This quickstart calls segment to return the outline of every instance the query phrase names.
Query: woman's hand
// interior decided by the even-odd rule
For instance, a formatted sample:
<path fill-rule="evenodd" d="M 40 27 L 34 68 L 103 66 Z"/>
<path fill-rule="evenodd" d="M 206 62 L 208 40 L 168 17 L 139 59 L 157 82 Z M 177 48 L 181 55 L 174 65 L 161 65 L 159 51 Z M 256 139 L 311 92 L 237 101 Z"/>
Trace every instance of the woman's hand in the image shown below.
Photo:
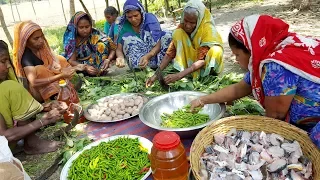
<path fill-rule="evenodd" d="M 94 76 L 98 74 L 98 70 L 92 66 L 87 65 L 85 70 L 86 70 L 87 73 Z"/>
<path fill-rule="evenodd" d="M 139 65 L 142 69 L 146 68 L 146 67 L 148 64 L 151 58 L 149 57 L 151 56 L 145 55 L 142 57 L 141 58 L 139 64 Z"/>
<path fill-rule="evenodd" d="M 77 71 L 85 71 L 85 69 L 87 65 L 85 64 L 79 64 L 73 68 Z"/>
<path fill-rule="evenodd" d="M 62 117 L 61 119 L 62 114 L 58 109 L 54 109 L 50 111 L 46 113 L 45 113 L 41 119 L 43 122 L 43 123 L 47 125 L 47 124 L 51 124 L 56 122 L 62 119 Z"/>
<path fill-rule="evenodd" d="M 103 72 L 107 71 L 108 67 L 109 69 L 110 64 L 110 60 L 109 59 L 105 59 L 103 62 L 103 64 L 101 68 L 102 73 Z"/>
<path fill-rule="evenodd" d="M 178 72 L 177 74 L 173 74 L 167 75 L 164 79 L 165 83 L 168 84 L 173 83 L 181 79 L 182 79 L 182 78 Z"/>
<path fill-rule="evenodd" d="M 119 57 L 117 58 L 116 59 L 116 66 L 120 68 L 123 68 L 125 66 L 125 62 L 124 58 L 120 57 Z"/>
<path fill-rule="evenodd" d="M 195 112 L 195 108 L 202 107 L 205 105 L 201 99 L 201 97 L 197 99 L 196 99 L 192 101 L 191 100 L 190 106 L 191 104 L 190 110 L 191 112 Z"/>
<path fill-rule="evenodd" d="M 74 75 L 76 70 L 73 68 L 65 68 L 63 69 L 62 70 L 62 77 L 67 79 L 71 79 L 73 75 Z"/>
<path fill-rule="evenodd" d="M 155 75 L 147 79 L 146 84 L 147 89 L 148 88 L 151 87 L 156 80 L 156 76 Z"/>

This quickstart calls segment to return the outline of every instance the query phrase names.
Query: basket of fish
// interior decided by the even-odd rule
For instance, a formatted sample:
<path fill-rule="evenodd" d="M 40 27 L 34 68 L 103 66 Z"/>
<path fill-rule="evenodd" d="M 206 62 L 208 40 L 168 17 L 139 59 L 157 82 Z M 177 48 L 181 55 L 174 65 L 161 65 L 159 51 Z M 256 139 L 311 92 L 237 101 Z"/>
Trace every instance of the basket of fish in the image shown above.
<path fill-rule="evenodd" d="M 234 116 L 221 119 L 213 123 L 205 128 L 197 135 L 192 144 L 190 154 L 190 158 L 191 168 L 195 179 L 208 180 L 269 180 L 316 180 L 320 179 L 320 151 L 312 142 L 309 138 L 306 132 L 296 127 L 285 122 L 270 118 L 259 116 Z"/>

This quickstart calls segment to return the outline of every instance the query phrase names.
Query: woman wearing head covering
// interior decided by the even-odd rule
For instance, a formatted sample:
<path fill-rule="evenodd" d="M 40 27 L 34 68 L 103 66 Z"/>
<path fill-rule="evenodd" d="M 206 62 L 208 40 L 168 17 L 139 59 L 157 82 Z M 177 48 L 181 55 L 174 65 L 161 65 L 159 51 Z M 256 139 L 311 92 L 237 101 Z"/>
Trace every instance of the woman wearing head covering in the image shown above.
<path fill-rule="evenodd" d="M 112 40 L 104 34 L 92 27 L 92 18 L 87 14 L 83 12 L 77 12 L 71 19 L 64 34 L 63 45 L 64 43 L 64 56 L 72 66 L 83 64 L 83 68 L 82 70 L 84 74 L 92 76 L 98 76 L 106 72 L 110 64 L 110 60 L 114 58 L 115 51 L 114 51 L 116 47 Z"/>
<path fill-rule="evenodd" d="M 320 40 L 315 38 L 302 36 L 288 31 L 289 25 L 280 19 L 265 15 L 253 15 L 244 18 L 233 26 L 229 35 L 229 45 L 239 64 L 243 68 L 249 71 L 241 82 L 230 86 L 210 95 L 202 97 L 192 102 L 192 108 L 212 103 L 229 102 L 253 93 L 254 96 L 266 110 L 266 116 L 286 121 L 309 132 L 311 138 L 319 148 L 320 146 L 320 72 Z"/>
<path fill-rule="evenodd" d="M 118 25 L 118 32 L 119 32 L 117 40 L 118 46 L 116 51 L 117 59 L 116 65 L 119 67 L 124 67 L 124 58 L 129 62 L 129 66 L 136 69 L 143 68 L 147 66 L 154 68 L 158 68 L 171 40 L 171 34 L 165 32 L 161 30 L 160 24 L 154 14 L 146 13 L 141 3 L 137 0 L 127 0 L 124 5 L 123 10 L 124 15 L 121 18 Z"/>
<path fill-rule="evenodd" d="M 66 60 L 64 57 L 54 55 L 42 31 L 41 27 L 37 24 L 33 22 L 29 21 L 25 21 L 20 23 L 15 26 L 14 33 L 13 56 L 13 64 L 15 68 L 16 74 L 25 87 L 25 88 L 29 90 L 35 99 L 36 99 L 40 102 L 46 101 L 53 97 L 57 95 L 60 89 L 58 82 L 61 79 L 70 79 L 73 75 L 75 71 Z M 77 68 L 82 68 L 80 67 L 74 67 Z"/>
<path fill-rule="evenodd" d="M 173 34 L 173 39 L 160 66 L 161 70 L 165 69 L 172 60 L 174 68 L 180 72 L 170 75 L 164 78 L 165 82 L 169 84 L 181 79 L 186 76 L 191 74 L 194 80 L 196 80 L 200 77 L 204 77 L 210 74 L 219 74 L 223 68 L 223 55 L 222 40 L 215 27 L 213 18 L 209 11 L 201 1 L 197 0 L 190 0 L 184 8 L 181 22 L 180 24 Z M 147 80 L 146 86 L 151 86 L 156 79 L 156 75 Z"/>
<path fill-rule="evenodd" d="M 53 110 L 43 116 L 40 120 L 30 121 L 37 114 L 43 110 L 49 111 L 50 109 L 46 109 L 36 100 L 30 94 L 17 80 L 11 64 L 9 52 L 7 45 L 4 41 L 0 40 L 0 111 L 0 135 L 7 138 L 11 147 L 14 147 L 17 141 L 24 138 L 24 149 L 26 153 L 33 154 L 44 153 L 54 151 L 58 148 L 59 143 L 43 140 L 36 136 L 34 132 L 46 125 L 54 123 L 61 119 L 61 115 L 66 109 L 59 105 L 57 107 L 60 111 Z"/>
<path fill-rule="evenodd" d="M 104 25 L 104 33 L 107 34 L 114 42 L 117 38 L 116 36 L 118 33 L 118 25 L 115 25 L 116 21 L 119 21 L 120 18 L 118 18 L 119 12 L 112 6 L 110 6 L 105 9 L 104 13 L 106 20 L 105 24 Z"/>

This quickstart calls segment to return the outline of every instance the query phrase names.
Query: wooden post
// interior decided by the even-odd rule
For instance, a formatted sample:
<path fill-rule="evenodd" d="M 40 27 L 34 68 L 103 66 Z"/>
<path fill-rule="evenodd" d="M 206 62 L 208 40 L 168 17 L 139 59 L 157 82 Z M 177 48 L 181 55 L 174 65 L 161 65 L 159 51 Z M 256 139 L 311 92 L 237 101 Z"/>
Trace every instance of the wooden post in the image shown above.
<path fill-rule="evenodd" d="M 148 5 L 147 0 L 145 0 L 145 9 L 147 13 L 148 11 Z"/>
<path fill-rule="evenodd" d="M 20 22 L 21 20 L 20 14 L 18 8 L 16 1 L 15 4 L 16 9 L 19 19 Z"/>
<path fill-rule="evenodd" d="M 79 0 L 85 12 L 92 17 L 89 12 L 82 0 Z"/>
<path fill-rule="evenodd" d="M 209 0 L 210 5 L 209 3 L 210 12 L 211 14 L 212 8 L 212 0 Z"/>
<path fill-rule="evenodd" d="M 168 17 L 169 8 L 170 8 L 168 0 L 164 0 L 165 2 L 165 7 L 166 5 L 165 12 L 165 16 Z"/>
<path fill-rule="evenodd" d="M 96 0 L 93 0 L 93 4 L 95 13 L 95 19 L 97 19 L 97 15 L 95 3 L 94 1 Z"/>
<path fill-rule="evenodd" d="M 12 48 L 13 46 L 13 40 L 8 29 L 6 24 L 5 21 L 3 13 L 1 7 L 0 8 L 0 22 L 3 29 L 9 42 L 11 46 Z"/>
<path fill-rule="evenodd" d="M 33 0 L 31 0 L 31 4 L 35 15 L 36 16 L 36 20 L 37 18 L 36 12 L 34 7 Z"/>
<path fill-rule="evenodd" d="M 120 7 L 119 2 L 120 1 L 116 0 L 118 12 L 120 13 Z"/>
<path fill-rule="evenodd" d="M 69 21 L 67 21 L 64 9 L 63 0 L 59 0 L 61 1 L 61 5 L 64 17 L 66 25 L 68 22 Z"/>
<path fill-rule="evenodd" d="M 106 4 L 106 7 L 110 6 L 109 5 L 109 0 L 105 0 Z"/>
<path fill-rule="evenodd" d="M 178 0 L 178 5 L 180 9 L 181 7 L 181 0 Z"/>
<path fill-rule="evenodd" d="M 11 9 L 12 15 L 14 22 L 16 22 L 14 15 L 13 7 L 12 4 L 12 0 L 9 0 Z"/>
<path fill-rule="evenodd" d="M 75 4 L 74 0 L 71 0 L 69 1 L 70 5 L 69 3 L 70 7 L 70 19 L 75 13 Z"/>

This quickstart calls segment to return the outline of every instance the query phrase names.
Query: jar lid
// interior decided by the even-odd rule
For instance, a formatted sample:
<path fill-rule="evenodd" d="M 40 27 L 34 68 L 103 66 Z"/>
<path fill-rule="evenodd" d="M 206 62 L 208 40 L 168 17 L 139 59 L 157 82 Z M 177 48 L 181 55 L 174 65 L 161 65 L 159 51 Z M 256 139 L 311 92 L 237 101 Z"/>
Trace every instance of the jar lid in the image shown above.
<path fill-rule="evenodd" d="M 64 87 L 62 86 L 66 86 L 66 81 L 63 79 L 62 78 L 59 82 L 59 86 Z"/>
<path fill-rule="evenodd" d="M 180 139 L 179 135 L 174 132 L 167 131 L 163 131 L 155 135 L 155 137 L 153 139 L 153 145 L 154 145 L 156 149 L 163 150 L 170 150 L 176 148 L 180 143 Z"/>

